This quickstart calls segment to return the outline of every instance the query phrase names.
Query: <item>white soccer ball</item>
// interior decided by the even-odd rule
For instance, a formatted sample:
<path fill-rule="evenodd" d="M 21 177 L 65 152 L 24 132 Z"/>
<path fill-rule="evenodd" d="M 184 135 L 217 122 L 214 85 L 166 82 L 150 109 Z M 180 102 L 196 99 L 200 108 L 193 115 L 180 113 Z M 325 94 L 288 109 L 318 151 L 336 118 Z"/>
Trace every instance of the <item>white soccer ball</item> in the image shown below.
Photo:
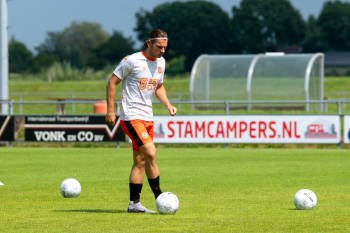
<path fill-rule="evenodd" d="M 156 200 L 156 207 L 159 213 L 164 214 L 173 214 L 177 212 L 179 208 L 179 201 L 176 195 L 170 192 L 164 192 L 158 196 Z"/>
<path fill-rule="evenodd" d="M 308 210 L 312 209 L 316 206 L 317 202 L 317 198 L 314 192 L 308 189 L 301 189 L 303 190 L 299 190 L 295 195 L 294 199 L 294 203 L 297 209 L 302 210 Z"/>
<path fill-rule="evenodd" d="M 63 181 L 60 187 L 60 191 L 63 197 L 68 198 L 74 198 L 78 197 L 81 191 L 81 186 L 79 182 L 76 179 L 70 178 Z"/>

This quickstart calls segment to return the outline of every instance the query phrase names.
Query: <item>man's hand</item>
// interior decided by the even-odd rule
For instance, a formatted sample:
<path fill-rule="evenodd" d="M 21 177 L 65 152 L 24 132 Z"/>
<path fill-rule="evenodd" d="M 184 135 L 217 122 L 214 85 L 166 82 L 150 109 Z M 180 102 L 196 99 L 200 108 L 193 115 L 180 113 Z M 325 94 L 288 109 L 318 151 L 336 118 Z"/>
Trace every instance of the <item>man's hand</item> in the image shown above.
<path fill-rule="evenodd" d="M 171 116 L 174 116 L 177 112 L 177 108 L 171 105 L 168 107 L 168 110 Z"/>
<path fill-rule="evenodd" d="M 114 113 L 107 113 L 106 118 L 106 122 L 112 125 L 113 127 L 115 124 L 116 117 Z"/>

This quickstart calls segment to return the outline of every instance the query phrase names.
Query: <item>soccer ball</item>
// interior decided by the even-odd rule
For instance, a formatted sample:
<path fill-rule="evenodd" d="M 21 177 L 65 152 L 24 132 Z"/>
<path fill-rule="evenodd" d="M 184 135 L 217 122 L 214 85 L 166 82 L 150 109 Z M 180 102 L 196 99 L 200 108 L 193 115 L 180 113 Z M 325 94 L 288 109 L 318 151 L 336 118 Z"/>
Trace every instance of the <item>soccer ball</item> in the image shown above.
<path fill-rule="evenodd" d="M 81 186 L 79 182 L 76 179 L 70 178 L 63 181 L 60 187 L 60 191 L 63 197 L 68 198 L 74 198 L 78 197 L 81 191 Z"/>
<path fill-rule="evenodd" d="M 303 190 L 299 190 L 295 195 L 294 199 L 294 203 L 297 209 L 302 210 L 308 210 L 312 209 L 316 206 L 317 202 L 317 198 L 315 194 L 311 190 L 307 189 L 301 189 Z"/>
<path fill-rule="evenodd" d="M 156 200 L 156 207 L 159 213 L 164 214 L 173 214 L 177 212 L 179 208 L 179 201 L 176 195 L 170 192 L 164 192 L 158 196 Z"/>

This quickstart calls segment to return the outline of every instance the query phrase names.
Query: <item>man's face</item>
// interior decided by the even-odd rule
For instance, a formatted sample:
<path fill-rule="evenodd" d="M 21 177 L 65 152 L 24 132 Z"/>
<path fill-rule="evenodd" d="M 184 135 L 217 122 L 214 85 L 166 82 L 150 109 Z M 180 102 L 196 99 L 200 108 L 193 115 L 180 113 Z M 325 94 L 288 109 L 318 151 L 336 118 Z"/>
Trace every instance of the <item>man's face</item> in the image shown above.
<path fill-rule="evenodd" d="M 154 56 L 158 58 L 162 57 L 162 56 L 165 52 L 166 46 L 167 48 L 168 40 L 166 39 L 159 39 L 157 40 L 153 43 L 151 43 L 151 52 Z"/>

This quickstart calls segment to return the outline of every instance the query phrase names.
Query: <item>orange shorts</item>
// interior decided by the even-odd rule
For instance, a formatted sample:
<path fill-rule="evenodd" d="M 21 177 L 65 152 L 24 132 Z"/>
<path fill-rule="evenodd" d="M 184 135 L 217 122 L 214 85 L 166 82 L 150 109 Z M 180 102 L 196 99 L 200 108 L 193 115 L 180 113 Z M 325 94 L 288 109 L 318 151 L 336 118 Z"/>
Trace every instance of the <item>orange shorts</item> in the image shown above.
<path fill-rule="evenodd" d="M 152 121 L 147 121 L 135 119 L 136 120 L 126 121 L 121 121 L 121 127 L 123 131 L 127 134 L 132 141 L 133 145 L 132 145 L 134 150 L 138 151 L 140 146 L 141 146 L 149 142 L 152 142 L 153 140 L 154 122 Z"/>

